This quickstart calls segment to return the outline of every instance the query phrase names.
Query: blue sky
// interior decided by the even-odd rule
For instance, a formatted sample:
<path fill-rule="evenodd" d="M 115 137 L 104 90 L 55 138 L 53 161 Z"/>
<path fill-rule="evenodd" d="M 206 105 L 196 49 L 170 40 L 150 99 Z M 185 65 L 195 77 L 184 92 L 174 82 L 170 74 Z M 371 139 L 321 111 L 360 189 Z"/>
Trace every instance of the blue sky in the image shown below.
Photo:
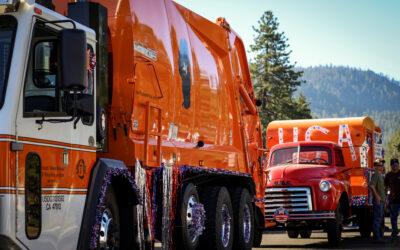
<path fill-rule="evenodd" d="M 279 30 L 285 32 L 291 51 L 291 62 L 297 62 L 297 66 L 336 65 L 341 65 L 364 69 L 370 69 L 377 73 L 381 73 L 396 80 L 400 80 L 400 0 L 298 0 L 178 0 L 175 1 L 214 22 L 220 16 L 225 17 L 232 27 L 242 38 L 248 52 L 255 36 L 252 26 L 257 26 L 257 22 L 266 10 L 271 10 L 280 22 Z M 251 58 L 253 54 L 249 53 L 247 57 Z"/>

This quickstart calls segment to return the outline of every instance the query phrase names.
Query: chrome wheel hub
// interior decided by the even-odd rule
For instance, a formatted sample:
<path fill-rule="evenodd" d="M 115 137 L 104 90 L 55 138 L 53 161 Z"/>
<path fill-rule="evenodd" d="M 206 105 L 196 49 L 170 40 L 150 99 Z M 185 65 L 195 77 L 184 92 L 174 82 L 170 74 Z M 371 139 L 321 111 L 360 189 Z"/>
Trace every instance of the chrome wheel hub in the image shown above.
<path fill-rule="evenodd" d="M 107 208 L 106 208 L 103 213 L 101 219 L 100 228 L 100 232 L 99 243 L 100 249 L 110 249 L 110 248 L 113 244 L 112 245 L 113 236 L 113 232 L 112 228 L 114 223 L 113 220 L 111 211 Z"/>
<path fill-rule="evenodd" d="M 231 226 L 231 218 L 228 207 L 224 204 L 222 207 L 221 212 L 221 224 L 222 229 L 221 231 L 222 243 L 224 247 L 227 247 L 229 243 L 230 238 Z"/>
<path fill-rule="evenodd" d="M 189 199 L 187 205 L 186 213 L 186 217 L 187 227 L 186 226 L 187 234 L 191 242 L 193 243 L 197 240 L 197 236 L 194 223 L 193 222 L 193 207 L 196 203 L 197 202 L 196 197 L 192 195 Z"/>

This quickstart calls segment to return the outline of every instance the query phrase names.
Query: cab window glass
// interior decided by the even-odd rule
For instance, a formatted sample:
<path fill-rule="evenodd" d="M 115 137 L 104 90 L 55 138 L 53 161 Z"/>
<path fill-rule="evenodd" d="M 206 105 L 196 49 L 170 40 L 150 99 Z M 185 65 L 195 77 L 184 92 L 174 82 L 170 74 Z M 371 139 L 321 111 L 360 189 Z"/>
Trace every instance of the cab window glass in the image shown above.
<path fill-rule="evenodd" d="M 65 112 L 64 98 L 65 94 L 58 89 L 57 74 L 58 57 L 57 54 L 57 31 L 42 24 L 37 23 L 34 28 L 34 34 L 32 39 L 32 43 L 27 74 L 24 91 L 24 116 L 40 116 L 44 113 L 48 116 L 67 116 Z"/>
<path fill-rule="evenodd" d="M 342 152 L 341 150 L 335 149 L 335 156 L 336 166 L 345 166 L 343 157 Z"/>
<path fill-rule="evenodd" d="M 41 88 L 55 88 L 56 84 L 56 71 L 57 67 L 56 66 L 57 62 L 56 45 L 55 41 L 43 41 L 37 43 L 34 48 L 33 82 L 36 87 Z"/>
<path fill-rule="evenodd" d="M 96 64 L 96 57 L 92 46 L 91 45 L 87 45 L 87 85 L 88 87 L 81 93 L 93 95 L 94 91 L 95 68 Z M 92 115 L 86 115 L 82 117 L 82 120 L 83 124 L 88 125 L 92 125 L 94 120 L 94 116 Z"/>
<path fill-rule="evenodd" d="M 9 76 L 9 71 L 10 67 L 13 48 L 15 33 L 17 25 L 17 21 L 14 17 L 5 15 L 6 16 L 0 16 L 0 109 L 2 106 L 4 101 L 4 97 L 7 83 Z"/>

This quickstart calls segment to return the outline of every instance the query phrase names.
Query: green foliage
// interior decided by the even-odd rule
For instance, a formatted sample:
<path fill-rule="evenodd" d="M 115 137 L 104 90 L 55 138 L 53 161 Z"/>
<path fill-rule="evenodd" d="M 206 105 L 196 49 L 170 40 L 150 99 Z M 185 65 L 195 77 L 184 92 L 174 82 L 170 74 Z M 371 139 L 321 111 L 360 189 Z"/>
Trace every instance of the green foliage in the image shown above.
<path fill-rule="evenodd" d="M 385 146 L 392 136 L 399 127 L 400 115 L 400 83 L 390 79 L 385 76 L 377 74 L 369 70 L 367 71 L 353 68 L 338 66 L 316 66 L 318 67 L 299 68 L 299 70 L 304 72 L 302 79 L 307 81 L 299 89 L 307 98 L 311 103 L 312 114 L 321 118 L 336 117 L 370 116 L 377 125 L 381 127 L 384 136 L 383 141 Z"/>
<path fill-rule="evenodd" d="M 304 81 L 301 80 L 302 72 L 294 69 L 294 65 L 290 64 L 289 57 L 292 52 L 287 50 L 289 46 L 287 43 L 288 40 L 283 33 L 278 31 L 279 24 L 276 18 L 271 11 L 266 11 L 258 22 L 258 27 L 252 27 L 256 33 L 254 44 L 250 46 L 252 51 L 256 54 L 254 61 L 250 63 L 250 70 L 254 85 L 256 96 L 263 104 L 259 108 L 260 118 L 263 128 L 263 135 L 265 135 L 265 131 L 269 122 L 276 120 L 311 118 L 311 111 L 305 96 L 298 94 L 297 99 L 293 98 L 293 94 Z"/>
<path fill-rule="evenodd" d="M 386 170 L 389 171 L 390 171 L 390 159 L 394 157 L 399 159 L 400 157 L 400 127 L 399 127 L 396 132 L 390 140 L 387 145 L 386 149 L 386 153 L 385 157 L 386 161 Z"/>

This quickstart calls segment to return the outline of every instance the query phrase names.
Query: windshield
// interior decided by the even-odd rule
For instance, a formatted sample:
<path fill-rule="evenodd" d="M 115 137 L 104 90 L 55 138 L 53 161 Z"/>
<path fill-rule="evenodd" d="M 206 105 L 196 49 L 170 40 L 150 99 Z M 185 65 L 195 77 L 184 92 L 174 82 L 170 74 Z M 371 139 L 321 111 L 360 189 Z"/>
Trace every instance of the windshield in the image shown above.
<path fill-rule="evenodd" d="M 11 59 L 12 53 L 13 43 L 17 22 L 15 18 L 11 16 L 0 16 L 0 109 L 3 105 L 6 85 L 8 79 L 8 75 Z"/>
<path fill-rule="evenodd" d="M 331 152 L 330 148 L 326 147 L 318 146 L 300 146 L 298 147 L 294 147 L 278 149 L 272 152 L 270 163 L 271 167 L 280 165 L 285 164 L 304 164 L 327 165 L 331 165 Z"/>

